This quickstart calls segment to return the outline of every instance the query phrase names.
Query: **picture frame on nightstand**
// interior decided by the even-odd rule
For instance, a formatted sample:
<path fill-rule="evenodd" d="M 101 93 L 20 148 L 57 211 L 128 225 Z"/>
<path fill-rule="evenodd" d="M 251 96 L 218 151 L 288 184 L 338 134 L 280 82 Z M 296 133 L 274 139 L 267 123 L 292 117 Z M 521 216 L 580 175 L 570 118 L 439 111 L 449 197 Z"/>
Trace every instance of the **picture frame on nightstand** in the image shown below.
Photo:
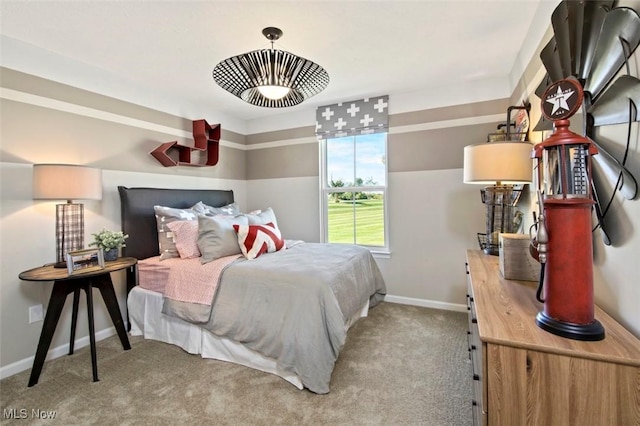
<path fill-rule="evenodd" d="M 101 248 L 87 249 L 67 253 L 67 264 L 68 274 L 71 275 L 77 274 L 82 272 L 86 272 L 104 269 L 104 254 Z"/>

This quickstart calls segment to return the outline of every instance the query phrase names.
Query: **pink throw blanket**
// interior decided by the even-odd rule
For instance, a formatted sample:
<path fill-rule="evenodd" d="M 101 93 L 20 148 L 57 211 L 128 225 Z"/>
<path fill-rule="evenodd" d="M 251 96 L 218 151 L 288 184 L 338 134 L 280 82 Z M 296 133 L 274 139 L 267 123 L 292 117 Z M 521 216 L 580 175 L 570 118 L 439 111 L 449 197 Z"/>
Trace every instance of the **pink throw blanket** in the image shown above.
<path fill-rule="evenodd" d="M 217 259 L 204 265 L 200 263 L 200 258 L 186 259 L 181 260 L 172 264 L 165 290 L 165 297 L 180 302 L 194 303 L 204 305 L 211 305 L 216 291 L 220 276 L 224 268 L 232 262 L 236 260 L 241 255 L 232 255 Z"/>

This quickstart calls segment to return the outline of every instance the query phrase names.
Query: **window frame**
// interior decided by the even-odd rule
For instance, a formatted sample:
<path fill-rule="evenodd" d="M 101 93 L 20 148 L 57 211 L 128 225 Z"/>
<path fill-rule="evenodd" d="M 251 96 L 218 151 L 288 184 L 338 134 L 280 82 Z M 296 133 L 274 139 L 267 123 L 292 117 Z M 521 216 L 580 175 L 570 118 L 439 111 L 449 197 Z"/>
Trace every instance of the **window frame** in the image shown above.
<path fill-rule="evenodd" d="M 320 178 L 319 184 L 320 188 L 320 230 L 321 242 L 327 243 L 329 239 L 328 218 L 328 195 L 334 192 L 382 192 L 384 201 L 383 212 L 384 240 L 384 246 L 375 246 L 353 243 L 366 248 L 374 254 L 379 255 L 386 256 L 390 255 L 389 234 L 389 216 L 388 212 L 389 198 L 388 200 L 389 190 L 388 153 L 388 138 L 389 134 L 387 131 L 378 133 L 384 133 L 384 143 L 385 169 L 384 174 L 385 184 L 373 186 L 354 186 L 334 188 L 328 186 L 327 165 L 327 143 L 328 139 L 335 139 L 339 138 L 319 138 Z M 354 154 L 354 171 L 357 163 L 357 156 Z M 367 136 L 366 135 L 350 135 L 354 140 L 360 136 Z M 355 220 L 355 209 L 354 211 L 354 222 Z M 354 240 L 356 235 L 354 231 Z"/>

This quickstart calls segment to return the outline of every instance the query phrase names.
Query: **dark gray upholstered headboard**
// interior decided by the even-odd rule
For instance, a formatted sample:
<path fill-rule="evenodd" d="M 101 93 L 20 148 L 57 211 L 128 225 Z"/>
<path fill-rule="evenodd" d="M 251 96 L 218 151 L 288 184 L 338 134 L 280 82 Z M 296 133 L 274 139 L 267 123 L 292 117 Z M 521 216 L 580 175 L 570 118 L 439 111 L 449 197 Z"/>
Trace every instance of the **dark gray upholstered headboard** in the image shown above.
<path fill-rule="evenodd" d="M 123 256 L 135 257 L 139 260 L 159 255 L 159 246 L 154 206 L 158 205 L 176 208 L 188 208 L 200 201 L 210 206 L 220 207 L 234 202 L 233 190 L 172 189 L 150 188 L 130 188 L 118 186 L 121 203 L 121 216 L 123 233 L 130 235 L 123 250 Z"/>

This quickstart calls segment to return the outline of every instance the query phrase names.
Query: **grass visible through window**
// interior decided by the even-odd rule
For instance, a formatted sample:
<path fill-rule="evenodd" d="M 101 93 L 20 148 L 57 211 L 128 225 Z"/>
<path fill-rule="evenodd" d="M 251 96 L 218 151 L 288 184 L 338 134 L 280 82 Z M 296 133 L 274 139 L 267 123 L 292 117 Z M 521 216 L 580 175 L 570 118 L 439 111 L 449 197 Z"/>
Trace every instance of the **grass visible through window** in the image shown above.
<path fill-rule="evenodd" d="M 369 246 L 384 246 L 384 204 L 383 200 L 377 199 L 368 199 L 368 200 L 344 201 L 337 202 L 330 200 L 328 206 L 328 241 L 332 243 L 354 243 Z M 356 233 L 356 237 L 354 242 L 354 228 Z M 355 213 L 355 228 L 354 225 L 354 211 Z"/>

